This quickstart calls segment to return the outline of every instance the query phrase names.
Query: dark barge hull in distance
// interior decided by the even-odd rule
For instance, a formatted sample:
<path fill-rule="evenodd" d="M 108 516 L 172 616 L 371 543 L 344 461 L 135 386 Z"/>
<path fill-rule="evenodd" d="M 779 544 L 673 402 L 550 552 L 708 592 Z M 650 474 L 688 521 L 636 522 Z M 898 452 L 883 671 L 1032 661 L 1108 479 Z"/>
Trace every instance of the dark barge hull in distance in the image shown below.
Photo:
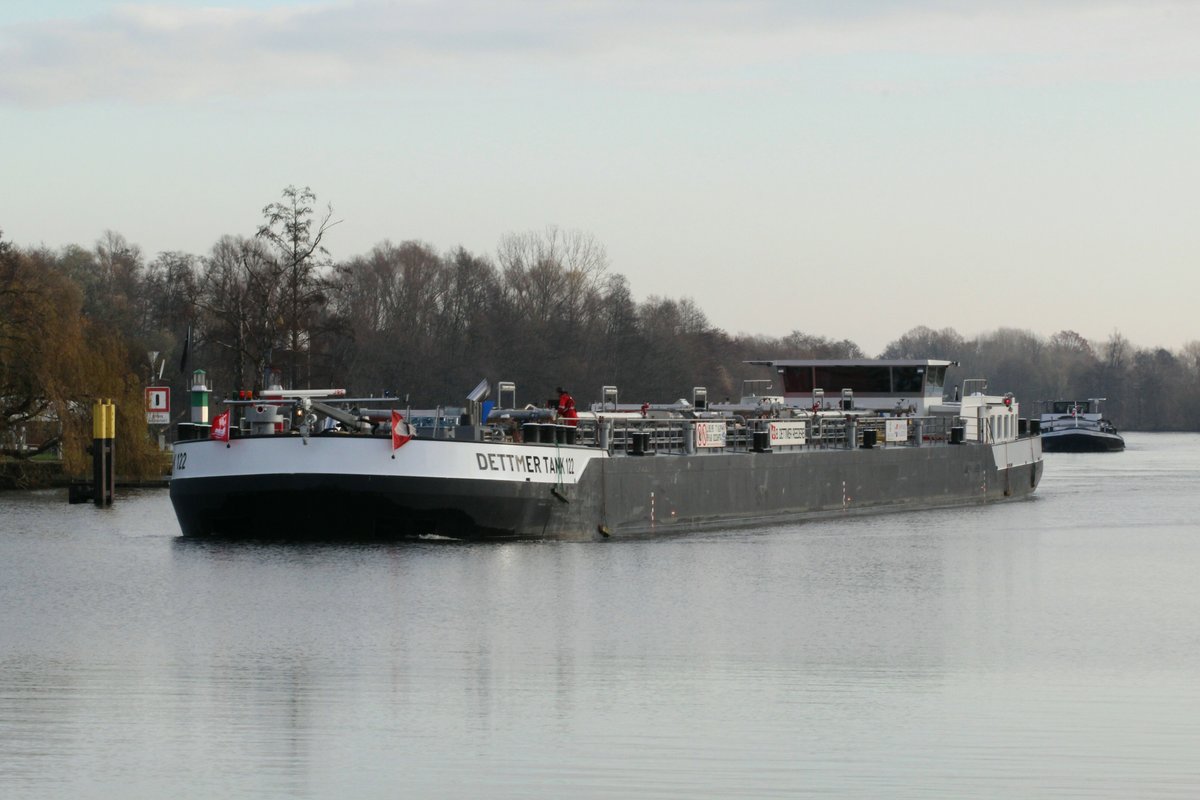
<path fill-rule="evenodd" d="M 573 481 L 553 482 L 337 472 L 303 472 L 173 479 L 170 494 L 185 535 L 328 538 L 433 535 L 470 539 L 550 538 L 579 540 L 646 535 L 739 525 L 789 522 L 831 516 L 971 505 L 1031 494 L 1040 480 L 1042 467 L 1037 438 L 1004 444 L 977 444 L 761 453 L 592 457 Z M 595 453 L 595 448 L 515 446 L 524 452 L 553 452 L 559 457 Z M 473 442 L 421 442 L 474 460 Z M 207 449 L 218 453 L 226 448 L 219 442 L 193 442 L 185 450 L 199 456 Z M 299 440 L 280 437 L 257 443 L 294 451 Z M 329 439 L 325 446 L 360 449 L 364 440 Z"/>
<path fill-rule="evenodd" d="M 1040 419 L 1040 432 L 1043 439 L 1043 451 L 1050 452 L 1083 453 L 1106 452 L 1117 452 L 1125 449 L 1125 442 L 1113 424 L 1102 416 L 1101 405 L 1105 398 L 1091 398 L 1084 400 L 1058 400 L 1045 403 L 1045 410 Z"/>
<path fill-rule="evenodd" d="M 1071 453 L 1118 452 L 1125 449 L 1125 444 L 1121 435 L 1083 429 L 1046 432 L 1042 434 L 1044 452 Z"/>

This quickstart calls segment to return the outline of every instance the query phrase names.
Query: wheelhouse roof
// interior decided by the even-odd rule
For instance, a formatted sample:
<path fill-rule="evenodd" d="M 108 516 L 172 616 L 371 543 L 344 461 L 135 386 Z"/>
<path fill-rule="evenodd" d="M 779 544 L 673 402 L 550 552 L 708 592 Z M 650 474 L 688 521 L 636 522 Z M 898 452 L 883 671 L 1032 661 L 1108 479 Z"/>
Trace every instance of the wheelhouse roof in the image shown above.
<path fill-rule="evenodd" d="M 958 362 L 936 359 L 777 359 L 779 360 L 751 360 L 744 363 L 755 365 L 769 366 L 820 367 L 838 366 L 847 367 L 907 367 L 930 366 L 957 366 Z"/>

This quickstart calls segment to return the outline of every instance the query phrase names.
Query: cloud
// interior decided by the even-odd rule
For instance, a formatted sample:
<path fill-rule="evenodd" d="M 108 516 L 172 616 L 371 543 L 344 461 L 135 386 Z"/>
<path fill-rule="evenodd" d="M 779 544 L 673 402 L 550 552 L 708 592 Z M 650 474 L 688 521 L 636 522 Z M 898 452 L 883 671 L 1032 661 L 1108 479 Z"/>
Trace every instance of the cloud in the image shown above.
<path fill-rule="evenodd" d="M 1200 58 L 1188 34 L 1200 21 L 1200 7 L 1174 0 L 1036 3 L 987 1 L 969 4 L 930 0 L 909 3 L 694 0 L 616 1 L 363 0 L 248 9 L 183 7 L 161 4 L 127 5 L 87 19 L 29 21 L 0 28 L 0 102 L 28 107 L 112 100 L 140 103 L 176 102 L 221 95 L 249 96 L 321 88 L 417 83 L 542 70 L 598 81 L 704 85 L 722 82 L 732 70 L 757 70 L 760 81 L 795 72 L 812 59 L 847 57 L 975 59 L 985 66 L 970 79 L 1031 81 L 1126 80 L 1194 75 Z"/>

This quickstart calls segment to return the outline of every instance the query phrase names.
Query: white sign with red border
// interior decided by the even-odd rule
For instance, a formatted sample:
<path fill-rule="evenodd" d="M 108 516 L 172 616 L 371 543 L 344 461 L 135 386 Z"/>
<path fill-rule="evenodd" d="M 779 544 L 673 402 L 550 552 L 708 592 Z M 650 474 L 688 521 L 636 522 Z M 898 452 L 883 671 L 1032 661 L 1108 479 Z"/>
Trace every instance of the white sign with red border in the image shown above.
<path fill-rule="evenodd" d="M 700 448 L 722 448 L 726 446 L 726 426 L 725 421 L 719 422 L 697 422 L 695 426 L 696 446 Z"/>
<path fill-rule="evenodd" d="M 145 392 L 145 407 L 147 424 L 169 424 L 170 404 L 170 387 L 146 387 Z"/>

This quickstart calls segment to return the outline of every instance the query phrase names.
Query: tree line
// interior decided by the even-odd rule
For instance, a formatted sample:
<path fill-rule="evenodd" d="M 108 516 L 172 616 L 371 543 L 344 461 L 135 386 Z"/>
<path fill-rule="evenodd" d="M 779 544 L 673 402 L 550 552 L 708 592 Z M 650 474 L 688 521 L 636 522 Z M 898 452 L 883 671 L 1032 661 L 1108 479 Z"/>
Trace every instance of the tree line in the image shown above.
<path fill-rule="evenodd" d="M 712 398 L 738 397 L 744 379 L 772 377 L 743 361 L 766 358 L 945 358 L 960 362 L 950 378 L 987 377 L 995 389 L 1014 392 L 1032 414 L 1031 400 L 1107 397 L 1107 413 L 1125 430 L 1200 430 L 1200 341 L 1178 350 L 1136 347 L 1116 331 L 1101 343 L 1067 330 L 1045 338 L 1026 330 L 1002 329 L 967 338 L 950 329 L 915 328 L 898 336 L 881 353 L 867 354 L 851 340 L 834 340 L 798 330 L 781 337 L 729 333 L 714 326 L 692 299 L 657 296 L 636 300 L 626 277 L 612 270 L 604 246 L 589 234 L 555 228 L 504 236 L 492 254 L 473 253 L 459 246 L 445 253 L 419 240 L 383 241 L 364 254 L 335 263 L 325 246 L 338 221 L 311 189 L 290 186 L 264 208 L 254 236 L 223 235 L 205 255 L 166 250 L 149 259 L 119 233 L 106 232 L 94 247 L 19 247 L 0 238 L 0 442 L 8 456 L 27 456 L 36 450 L 15 448 L 15 432 L 48 415 L 63 420 L 62 442 L 38 442 L 38 447 L 63 445 L 64 459 L 78 469 L 90 429 L 82 411 L 96 397 L 114 397 L 126 409 L 123 439 L 149 442 L 141 415 L 141 389 L 150 382 L 173 386 L 173 419 L 186 419 L 191 369 L 203 367 L 218 397 L 240 389 L 260 389 L 276 378 L 290 388 L 346 388 L 351 394 L 404 396 L 415 407 L 458 403 L 480 379 L 515 381 L 520 403 L 543 403 L 558 385 L 571 389 L 582 407 L 597 399 L 601 385 L 617 385 L 626 402 L 674 400 L 703 384 Z M 151 468 L 153 447 L 127 458 L 127 469 Z"/>

